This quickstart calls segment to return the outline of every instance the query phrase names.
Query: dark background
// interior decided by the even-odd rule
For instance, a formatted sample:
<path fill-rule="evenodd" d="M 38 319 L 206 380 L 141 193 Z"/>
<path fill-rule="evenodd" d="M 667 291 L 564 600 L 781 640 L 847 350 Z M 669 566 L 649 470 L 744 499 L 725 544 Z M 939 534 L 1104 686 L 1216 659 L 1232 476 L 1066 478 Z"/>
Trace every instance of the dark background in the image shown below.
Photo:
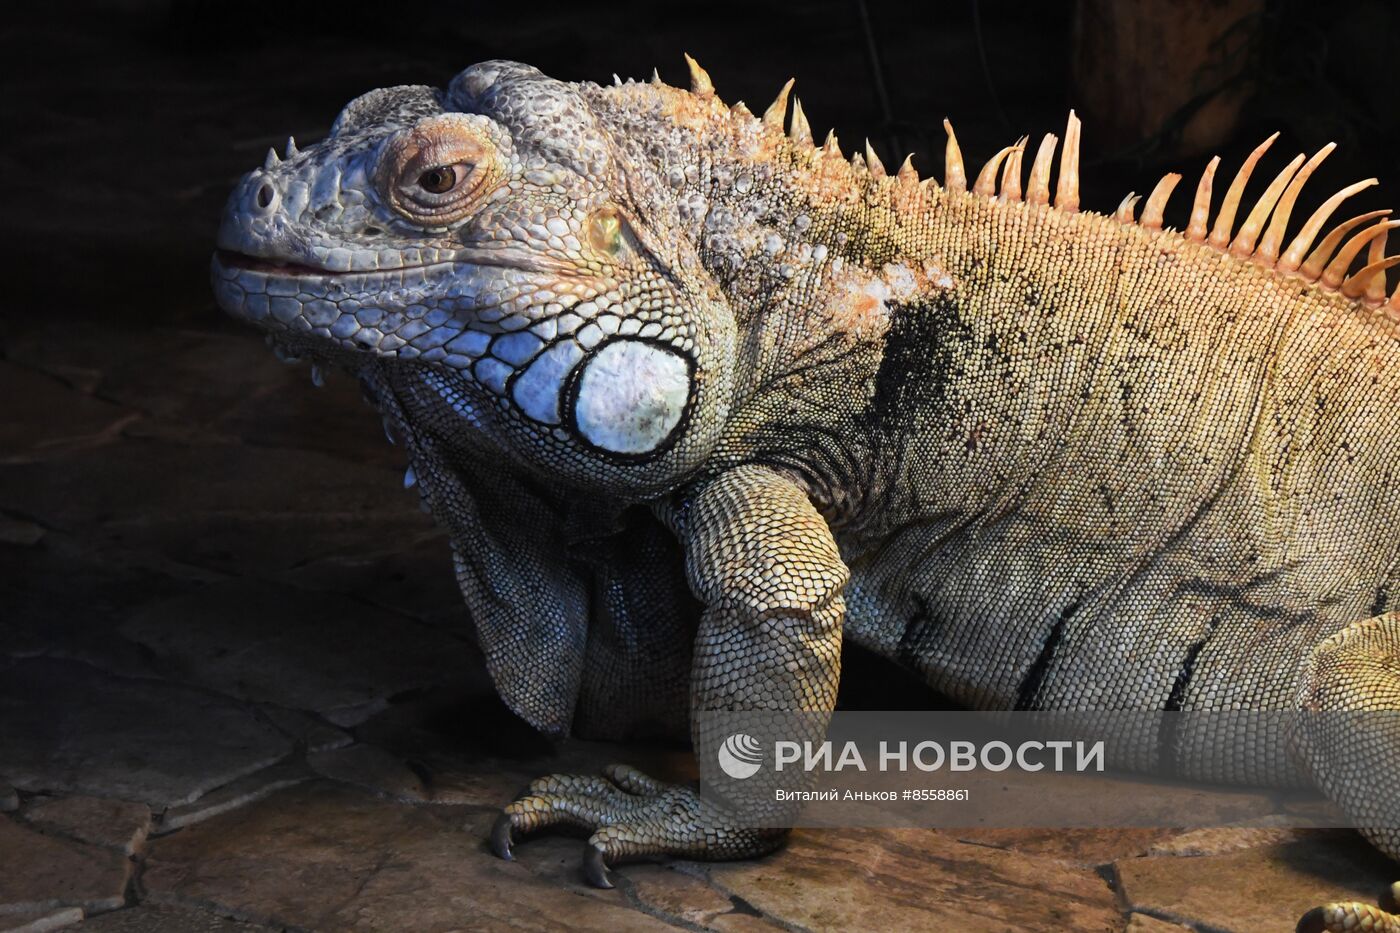
<path fill-rule="evenodd" d="M 291 134 L 308 143 L 322 135 L 343 103 L 369 88 L 402 83 L 442 84 L 465 65 L 496 56 L 526 61 L 561 79 L 608 82 L 613 72 L 643 79 L 655 66 L 669 83 L 685 84 L 684 50 L 701 60 L 726 102 L 742 99 L 759 112 L 790 75 L 819 140 L 834 125 L 848 153 L 868 135 L 891 168 L 910 150 L 920 171 L 942 174 L 943 116 L 953 118 L 972 174 L 992 152 L 1023 134 L 1061 133 L 1068 106 L 1084 116 L 1084 206 L 1110 212 L 1130 188 L 1145 194 L 1166 169 L 1186 173 L 1167 220 L 1182 226 L 1190 192 L 1209 151 L 1222 152 L 1227 180 L 1246 151 L 1275 128 L 1284 133 L 1249 190 L 1257 193 L 1291 154 L 1335 140 L 1341 145 L 1310 185 L 1294 221 L 1335 188 L 1371 174 L 1400 185 L 1400 74 L 1392 64 L 1400 23 L 1396 5 L 1373 0 L 1322 5 L 1285 0 L 1158 2 L 957 2 L 902 5 L 885 0 L 830 0 L 792 5 L 768 0 L 583 4 L 294 0 L 253 4 L 185 0 L 15 4 L 6 9 L 0 48 L 0 203 L 4 203 L 5 318 L 34 315 L 119 317 L 132 327 L 214 314 L 204 270 L 222 200 L 235 179 Z M 1194 100 L 1224 87 L 1244 104 L 1241 117 L 1205 134 L 1211 150 L 1179 137 Z M 1211 19 L 1236 22 L 1218 33 L 1210 61 L 1174 42 L 1171 26 Z M 1144 105 L 1144 74 L 1173 74 L 1183 107 Z M 1356 200 L 1356 211 L 1385 204 L 1384 191 Z"/>

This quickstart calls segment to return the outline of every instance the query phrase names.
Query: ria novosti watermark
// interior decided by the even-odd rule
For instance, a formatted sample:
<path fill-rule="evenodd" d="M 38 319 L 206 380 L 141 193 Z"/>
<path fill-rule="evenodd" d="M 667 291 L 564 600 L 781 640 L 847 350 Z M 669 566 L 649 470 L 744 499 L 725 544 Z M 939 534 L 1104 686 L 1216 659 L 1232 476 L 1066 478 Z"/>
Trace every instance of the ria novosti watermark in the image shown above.
<path fill-rule="evenodd" d="M 1156 712 L 988 713 L 931 711 L 839 712 L 831 715 L 767 712 L 696 714 L 702 794 L 732 809 L 747 826 L 1000 826 L 1085 827 L 1264 825 L 1275 826 L 1344 826 L 1350 823 L 1337 808 L 1312 789 L 1297 762 L 1297 743 L 1340 729 L 1400 729 L 1400 713 L 1308 714 L 1288 711 L 1203 713 Z M 1390 824 L 1400 826 L 1400 807 Z"/>
<path fill-rule="evenodd" d="M 990 740 L 980 745 L 968 740 L 955 740 L 945 743 L 929 740 L 911 742 L 906 740 L 878 742 L 878 753 L 872 765 L 868 765 L 859 743 L 852 741 L 843 742 L 838 749 L 830 740 L 820 742 L 781 740 L 774 742 L 771 757 L 775 773 L 796 765 L 805 771 L 839 772 L 848 769 L 865 772 L 874 767 L 878 770 L 937 772 L 946 768 L 951 771 L 974 771 L 979 768 L 993 772 L 1004 771 L 1014 766 L 1029 773 L 1044 770 L 1104 771 L 1105 743 L 1064 740 L 1026 740 L 1014 746 L 1000 740 Z M 754 776 L 761 768 L 765 757 L 760 742 L 746 733 L 735 733 L 727 738 L 718 748 L 717 761 L 722 771 L 730 778 L 741 780 Z"/>

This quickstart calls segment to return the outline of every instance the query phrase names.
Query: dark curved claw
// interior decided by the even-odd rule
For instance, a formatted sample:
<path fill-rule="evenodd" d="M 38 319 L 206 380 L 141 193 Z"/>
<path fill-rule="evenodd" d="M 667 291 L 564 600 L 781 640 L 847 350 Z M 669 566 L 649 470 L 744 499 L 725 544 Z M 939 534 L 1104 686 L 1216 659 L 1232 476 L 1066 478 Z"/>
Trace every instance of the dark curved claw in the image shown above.
<path fill-rule="evenodd" d="M 1315 907 L 1303 915 L 1299 920 L 1296 927 L 1295 933 L 1325 933 L 1326 927 L 1326 911 L 1321 907 Z"/>
<path fill-rule="evenodd" d="M 513 824 L 509 815 L 503 813 L 497 817 L 491 831 L 490 838 L 491 848 L 496 855 L 505 860 L 513 860 L 512 846 L 513 842 L 512 836 Z"/>
<path fill-rule="evenodd" d="M 584 867 L 585 877 L 591 885 L 599 888 L 610 889 L 614 887 L 611 877 L 612 873 L 607 867 L 603 850 L 595 845 L 585 844 Z"/>

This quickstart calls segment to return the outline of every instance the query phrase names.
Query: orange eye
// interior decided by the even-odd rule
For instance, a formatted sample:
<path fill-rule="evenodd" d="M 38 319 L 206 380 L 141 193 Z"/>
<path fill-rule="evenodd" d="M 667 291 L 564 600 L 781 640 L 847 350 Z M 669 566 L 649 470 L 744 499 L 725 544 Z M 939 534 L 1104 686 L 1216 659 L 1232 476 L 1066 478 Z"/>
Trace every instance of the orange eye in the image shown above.
<path fill-rule="evenodd" d="M 401 131 L 386 142 L 375 171 L 376 182 L 389 205 L 409 220 L 428 226 L 446 226 L 468 217 L 499 183 L 502 175 L 501 157 L 488 131 L 479 123 L 482 118 L 459 114 L 446 114 L 421 120 L 416 126 Z"/>
<path fill-rule="evenodd" d="M 451 166 L 441 166 L 424 171 L 419 177 L 418 185 L 429 193 L 438 194 L 445 193 L 455 186 L 457 179 L 456 170 Z"/>

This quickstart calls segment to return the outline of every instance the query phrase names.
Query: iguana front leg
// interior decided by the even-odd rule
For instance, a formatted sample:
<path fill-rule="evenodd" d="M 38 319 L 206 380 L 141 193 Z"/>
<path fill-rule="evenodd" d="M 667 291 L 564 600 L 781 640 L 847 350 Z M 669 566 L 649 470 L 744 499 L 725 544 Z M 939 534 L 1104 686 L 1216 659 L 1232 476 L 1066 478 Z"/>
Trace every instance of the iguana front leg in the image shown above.
<path fill-rule="evenodd" d="M 1294 749 L 1320 789 L 1344 811 L 1371 843 L 1391 858 L 1400 861 L 1400 771 L 1395 764 L 1400 752 L 1400 613 L 1391 612 L 1349 625 L 1317 646 L 1303 672 L 1297 698 L 1300 716 L 1292 737 Z M 1398 883 L 1387 892 L 1381 907 L 1359 902 L 1339 902 L 1312 909 L 1298 923 L 1300 933 L 1368 931 L 1375 933 L 1400 933 L 1400 914 L 1395 913 Z"/>
<path fill-rule="evenodd" d="M 697 638 L 691 683 L 692 737 L 697 749 L 715 748 L 720 737 L 708 735 L 698 711 L 760 711 L 829 713 L 834 706 L 839 676 L 844 587 L 849 575 L 825 521 L 795 483 L 765 468 L 743 465 L 707 483 L 669 517 L 684 546 L 689 583 L 705 606 Z M 716 860 L 752 857 L 775 848 L 783 838 L 785 810 L 769 803 L 773 829 L 745 828 L 727 807 L 701 798 L 693 788 L 664 785 L 623 766 L 612 766 L 599 776 L 555 775 L 536 780 L 524 796 L 506 807 L 492 835 L 496 852 L 509 859 L 513 834 L 564 823 L 590 829 L 584 860 L 591 882 L 608 886 L 607 863 L 647 854 Z M 814 728 L 824 724 L 825 716 L 814 716 Z"/>

